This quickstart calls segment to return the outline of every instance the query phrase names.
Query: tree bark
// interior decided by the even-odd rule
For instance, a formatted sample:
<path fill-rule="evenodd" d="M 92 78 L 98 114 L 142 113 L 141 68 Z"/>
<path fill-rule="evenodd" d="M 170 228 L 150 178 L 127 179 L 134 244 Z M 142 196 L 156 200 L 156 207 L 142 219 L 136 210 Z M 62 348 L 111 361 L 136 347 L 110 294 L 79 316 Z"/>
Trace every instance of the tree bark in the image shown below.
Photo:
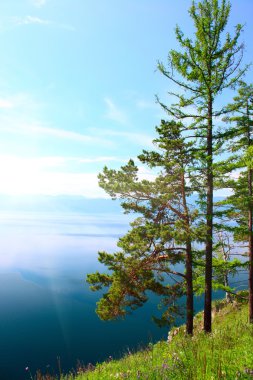
<path fill-rule="evenodd" d="M 249 322 L 253 324 L 253 219 L 252 206 L 249 207 L 248 218 L 248 229 L 249 255 Z M 252 197 L 252 169 L 248 169 L 248 182 L 249 198 Z"/>
<path fill-rule="evenodd" d="M 249 265 L 249 278 L 248 282 L 249 290 L 249 323 L 253 323 L 253 223 L 252 200 L 252 186 L 253 170 L 250 168 L 248 168 L 248 194 L 249 198 L 248 219 L 248 241 L 249 249 L 248 247 Z M 247 131 L 248 145 L 250 148 L 251 144 L 251 125 L 250 120 L 249 105 L 247 101 L 246 111 L 247 115 L 248 126 Z"/>
<path fill-rule="evenodd" d="M 186 230 L 188 235 L 186 243 L 186 299 L 186 331 L 188 335 L 193 335 L 193 320 L 194 310 L 193 289 L 193 285 L 192 254 L 191 236 L 190 225 L 190 221 L 185 190 L 185 178 L 184 173 L 181 178 L 182 186 L 182 197 L 185 216 L 185 222 L 186 226 L 185 230 Z"/>
<path fill-rule="evenodd" d="M 186 294 L 187 298 L 186 305 L 186 319 L 187 317 L 186 324 L 186 330 L 187 334 L 192 335 L 193 333 L 193 315 L 194 311 L 193 306 L 194 308 L 193 301 L 193 294 L 192 273 L 192 252 L 191 243 L 189 240 L 186 245 L 186 288 L 187 286 Z"/>
<path fill-rule="evenodd" d="M 211 312 L 212 304 L 212 261 L 213 239 L 213 150 L 212 111 L 212 101 L 211 96 L 208 103 L 208 117 L 207 140 L 207 198 L 206 221 L 207 234 L 206 237 L 206 254 L 205 277 L 205 291 L 204 314 L 204 331 L 207 333 L 211 332 L 212 326 Z"/>

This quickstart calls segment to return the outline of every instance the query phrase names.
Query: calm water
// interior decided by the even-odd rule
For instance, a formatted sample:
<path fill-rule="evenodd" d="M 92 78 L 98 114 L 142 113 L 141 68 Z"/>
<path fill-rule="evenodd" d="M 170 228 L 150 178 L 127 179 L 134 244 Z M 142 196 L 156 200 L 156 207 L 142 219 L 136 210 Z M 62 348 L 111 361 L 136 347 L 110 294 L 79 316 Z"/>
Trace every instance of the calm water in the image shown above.
<path fill-rule="evenodd" d="M 101 268 L 97 261 L 97 250 L 113 251 L 118 237 L 128 230 L 128 221 L 126 216 L 114 215 L 93 215 L 30 213 L 3 213 L 0 218 L 0 298 L 1 302 L 0 323 L 0 380 L 20 380 L 30 378 L 24 368 L 28 366 L 33 374 L 38 368 L 44 371 L 57 372 L 57 362 L 60 358 L 62 370 L 67 371 L 76 367 L 78 359 L 84 364 L 95 363 L 111 356 L 115 357 L 131 349 L 166 336 L 166 330 L 161 330 L 154 325 L 150 318 L 151 313 L 157 313 L 156 304 L 151 302 L 124 321 L 118 322 L 101 322 L 95 314 L 95 305 L 99 296 L 95 293 L 90 292 L 85 282 L 86 274 Z"/>
<path fill-rule="evenodd" d="M 33 375 L 40 368 L 42 372 L 59 373 L 58 365 L 60 361 L 61 370 L 65 372 L 77 367 L 78 360 L 85 365 L 106 359 L 110 356 L 117 357 L 130 350 L 142 347 L 149 342 L 159 340 L 167 335 L 167 329 L 160 330 L 151 320 L 151 315 L 159 315 L 155 301 L 151 301 L 124 321 L 116 322 L 101 322 L 94 312 L 99 295 L 90 291 L 85 281 L 86 274 L 103 268 L 97 261 L 97 250 L 114 251 L 118 237 L 127 231 L 129 221 L 126 215 L 112 214 L 81 215 L 68 213 L 34 213 L 2 213 L 0 217 L 0 297 L 1 304 L 0 321 L 0 380 L 27 380 L 31 378 L 24 368 L 29 367 Z M 195 311 L 203 308 L 202 299 L 197 298 L 195 302 Z M 222 297 L 221 292 L 214 297 Z M 245 286 L 245 280 L 240 286 Z"/>

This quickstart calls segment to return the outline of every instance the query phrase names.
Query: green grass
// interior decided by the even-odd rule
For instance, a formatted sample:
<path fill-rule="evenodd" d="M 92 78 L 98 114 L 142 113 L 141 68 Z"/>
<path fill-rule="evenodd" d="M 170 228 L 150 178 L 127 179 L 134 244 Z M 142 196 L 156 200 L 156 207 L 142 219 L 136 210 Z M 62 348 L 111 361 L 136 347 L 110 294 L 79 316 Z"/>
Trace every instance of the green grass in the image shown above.
<path fill-rule="evenodd" d="M 212 333 L 207 335 L 202 332 L 202 313 L 198 314 L 195 319 L 195 333 L 194 337 L 186 337 L 184 331 L 184 325 L 180 328 L 178 333 L 169 344 L 166 342 L 160 342 L 154 345 L 149 345 L 145 350 L 131 354 L 127 354 L 120 360 L 113 360 L 99 364 L 94 368 L 80 368 L 78 373 L 61 377 L 62 380 L 94 380 L 127 379 L 153 379 L 160 380 L 207 379 L 211 380 L 225 379 L 229 380 L 244 379 L 253 379 L 253 326 L 247 323 L 247 305 L 237 304 L 226 305 L 214 316 Z M 223 305 L 221 301 L 217 305 Z"/>

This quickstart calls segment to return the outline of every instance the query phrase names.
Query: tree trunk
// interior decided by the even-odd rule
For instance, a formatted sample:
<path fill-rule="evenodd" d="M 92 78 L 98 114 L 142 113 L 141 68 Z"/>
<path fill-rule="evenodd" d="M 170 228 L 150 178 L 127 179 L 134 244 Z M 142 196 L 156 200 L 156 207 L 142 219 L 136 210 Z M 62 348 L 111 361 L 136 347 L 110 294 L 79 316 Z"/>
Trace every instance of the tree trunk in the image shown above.
<path fill-rule="evenodd" d="M 249 253 L 249 322 L 253 324 L 253 219 L 252 206 L 250 205 L 248 213 L 248 233 Z M 248 186 L 249 198 L 252 197 L 252 169 L 248 169 Z"/>
<path fill-rule="evenodd" d="M 191 243 L 189 240 L 186 245 L 186 288 L 187 286 L 186 293 L 187 298 L 186 303 L 186 318 L 187 316 L 186 325 L 186 330 L 187 334 L 192 335 L 193 333 L 193 312 L 194 314 L 193 305 L 193 294 L 192 273 L 192 254 Z"/>
<path fill-rule="evenodd" d="M 185 229 L 188 235 L 187 237 L 186 244 L 186 298 L 187 296 L 186 303 L 186 331 L 188 335 L 193 335 L 193 318 L 194 312 L 193 289 L 193 282 L 192 275 L 193 277 L 192 264 L 192 249 L 191 240 L 190 221 L 185 190 L 186 183 L 185 182 L 185 176 L 183 173 L 181 177 L 182 194 L 182 198 L 184 210 L 185 218 Z"/>
<path fill-rule="evenodd" d="M 253 324 L 253 223 L 252 200 L 252 184 L 253 170 L 250 168 L 248 168 L 248 194 L 249 198 L 248 215 L 248 242 L 249 248 L 248 246 L 249 266 L 249 282 L 248 280 L 249 288 L 249 322 Z M 247 101 L 246 110 L 248 125 L 247 132 L 248 144 L 249 148 L 251 145 L 251 125 L 250 120 L 249 105 Z"/>
<path fill-rule="evenodd" d="M 208 117 L 207 140 L 207 198 L 206 221 L 206 225 L 207 229 L 206 234 L 206 248 L 205 283 L 205 292 L 204 315 L 204 331 L 207 333 L 211 332 L 212 324 L 211 314 L 212 302 L 212 261 L 213 239 L 213 150 L 212 121 L 212 100 L 210 97 L 208 105 Z"/>

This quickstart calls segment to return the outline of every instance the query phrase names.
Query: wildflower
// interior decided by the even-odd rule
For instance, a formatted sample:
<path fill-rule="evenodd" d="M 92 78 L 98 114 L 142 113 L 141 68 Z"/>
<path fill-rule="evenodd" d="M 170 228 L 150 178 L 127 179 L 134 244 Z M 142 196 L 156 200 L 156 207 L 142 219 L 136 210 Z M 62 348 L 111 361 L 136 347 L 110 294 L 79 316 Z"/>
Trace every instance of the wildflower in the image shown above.
<path fill-rule="evenodd" d="M 247 368 L 246 368 L 244 372 L 247 373 L 245 374 L 253 375 L 253 369 Z"/>
<path fill-rule="evenodd" d="M 179 361 L 180 360 L 177 354 L 174 352 L 173 354 L 172 352 L 172 357 L 173 361 Z"/>

